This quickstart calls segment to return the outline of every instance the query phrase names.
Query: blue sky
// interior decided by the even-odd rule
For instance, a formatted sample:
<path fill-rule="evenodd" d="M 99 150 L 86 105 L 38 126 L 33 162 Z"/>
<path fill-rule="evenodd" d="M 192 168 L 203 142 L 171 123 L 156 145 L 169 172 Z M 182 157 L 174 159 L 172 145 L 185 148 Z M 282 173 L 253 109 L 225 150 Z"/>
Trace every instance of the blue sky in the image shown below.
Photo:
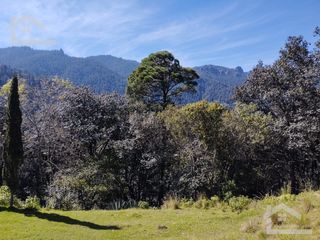
<path fill-rule="evenodd" d="M 240 65 L 246 70 L 250 70 L 260 59 L 269 64 L 277 58 L 279 49 L 284 45 L 288 35 L 303 35 L 308 41 L 313 42 L 313 31 L 316 25 L 320 25 L 320 0 L 263 0 L 241 1 L 214 0 L 208 1 L 202 0 L 163 0 L 159 1 L 147 0 L 84 0 L 72 1 L 62 0 L 39 1 L 35 0 L 23 1 L 1 0 L 3 8 L 0 17 L 0 47 L 4 47 L 16 45 L 28 45 L 37 49 L 63 49 L 65 53 L 74 56 L 84 56 L 108 54 L 129 59 L 140 60 L 152 52 L 160 50 L 170 50 L 185 66 L 195 66 L 207 64 L 212 64 L 233 67 Z"/>

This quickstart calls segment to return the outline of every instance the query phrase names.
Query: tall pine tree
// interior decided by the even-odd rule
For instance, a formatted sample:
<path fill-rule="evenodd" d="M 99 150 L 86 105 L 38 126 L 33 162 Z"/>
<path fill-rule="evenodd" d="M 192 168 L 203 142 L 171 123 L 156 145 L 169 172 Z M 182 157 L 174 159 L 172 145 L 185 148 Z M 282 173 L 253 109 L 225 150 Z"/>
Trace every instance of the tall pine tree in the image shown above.
<path fill-rule="evenodd" d="M 22 163 L 23 159 L 23 149 L 21 129 L 22 118 L 22 114 L 20 109 L 20 105 L 18 89 L 18 79 L 16 75 L 12 81 L 8 101 L 8 106 L 6 114 L 5 132 L 4 149 L 4 157 L 3 155 L 4 163 L 4 169 L 3 176 L 4 184 L 10 188 L 11 192 L 10 207 L 13 207 L 13 195 L 17 192 L 19 183 L 19 169 Z"/>

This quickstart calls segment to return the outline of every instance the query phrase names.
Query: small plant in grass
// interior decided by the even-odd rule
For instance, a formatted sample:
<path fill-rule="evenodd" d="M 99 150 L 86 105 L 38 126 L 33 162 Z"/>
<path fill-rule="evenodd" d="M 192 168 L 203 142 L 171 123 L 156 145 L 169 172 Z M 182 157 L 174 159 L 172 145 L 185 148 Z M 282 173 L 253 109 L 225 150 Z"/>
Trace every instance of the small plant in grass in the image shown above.
<path fill-rule="evenodd" d="M 255 219 L 252 219 L 245 223 L 241 225 L 240 230 L 241 232 L 250 233 L 255 233 L 259 230 L 260 230 L 261 226 L 260 228 L 261 223 L 261 219 L 257 218 L 253 218 Z"/>
<path fill-rule="evenodd" d="M 243 196 L 238 196 L 240 197 L 233 197 L 230 199 L 229 199 L 228 203 L 232 211 L 240 213 L 241 212 L 244 210 L 248 209 L 249 204 L 253 201 L 247 197 Z"/>
<path fill-rule="evenodd" d="M 180 203 L 180 202 L 178 198 L 173 196 L 169 196 L 163 203 L 162 208 L 167 209 L 171 209 L 175 210 L 181 208 L 179 207 Z"/>
<path fill-rule="evenodd" d="M 310 198 L 306 197 L 302 199 L 302 208 L 304 213 L 307 214 L 309 213 L 312 208 L 313 210 L 313 206 L 314 207 Z"/>
<path fill-rule="evenodd" d="M 144 201 L 139 201 L 138 204 L 138 208 L 145 209 L 149 209 L 149 207 L 150 207 L 148 202 Z"/>
<path fill-rule="evenodd" d="M 41 208 L 40 203 L 39 197 L 38 199 L 36 196 L 32 197 L 29 196 L 25 201 L 25 209 L 32 210 L 37 210 Z"/>
<path fill-rule="evenodd" d="M 264 240 L 268 239 L 268 236 L 265 231 L 260 231 L 255 235 L 257 235 L 257 239 L 260 240 Z"/>
<path fill-rule="evenodd" d="M 300 219 L 298 221 L 298 223 L 297 223 L 300 229 L 309 229 L 313 228 L 311 226 L 311 222 L 309 218 L 308 219 L 306 214 L 302 214 Z"/>

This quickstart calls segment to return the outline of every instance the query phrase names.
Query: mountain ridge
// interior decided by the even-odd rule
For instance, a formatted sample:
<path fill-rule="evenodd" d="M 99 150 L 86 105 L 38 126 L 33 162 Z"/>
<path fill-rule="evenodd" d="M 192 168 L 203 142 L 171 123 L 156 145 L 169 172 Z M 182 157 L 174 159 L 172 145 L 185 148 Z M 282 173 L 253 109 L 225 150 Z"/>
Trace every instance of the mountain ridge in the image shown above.
<path fill-rule="evenodd" d="M 110 55 L 102 55 L 83 57 L 75 57 L 65 54 L 63 50 L 39 50 L 26 46 L 20 47 L 12 46 L 14 47 L 0 48 L 0 64 L 31 74 L 38 77 L 49 77 L 58 76 L 69 80 L 78 85 L 88 86 L 99 93 L 106 92 L 117 92 L 122 95 L 125 94 L 128 76 L 139 66 L 139 62 L 121 58 Z M 232 104 L 231 96 L 235 87 L 243 83 L 247 75 L 241 67 L 231 68 L 215 65 L 207 64 L 209 65 L 198 66 L 194 67 L 200 77 L 198 81 L 197 94 L 184 94 L 178 102 L 182 104 L 201 100 L 216 101 L 228 104 Z"/>

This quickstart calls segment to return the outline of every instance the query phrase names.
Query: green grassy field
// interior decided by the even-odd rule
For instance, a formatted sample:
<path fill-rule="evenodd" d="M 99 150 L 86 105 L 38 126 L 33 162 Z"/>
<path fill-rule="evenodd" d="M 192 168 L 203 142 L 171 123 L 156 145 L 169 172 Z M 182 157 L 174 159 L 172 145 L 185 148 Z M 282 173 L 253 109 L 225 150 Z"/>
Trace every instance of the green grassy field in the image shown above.
<path fill-rule="evenodd" d="M 299 196 L 294 200 L 282 199 L 271 197 L 262 201 L 251 203 L 249 209 L 237 214 L 226 207 L 219 207 L 208 209 L 193 209 L 195 208 L 174 210 L 169 209 L 165 210 L 152 210 L 132 209 L 116 211 L 105 211 L 101 210 L 85 211 L 69 211 L 41 210 L 37 212 L 31 212 L 20 210 L 11 211 L 6 208 L 0 208 L 0 239 L 7 240 L 29 239 L 40 240 L 81 240 L 104 239 L 102 240 L 116 239 L 141 240 L 172 239 L 208 240 L 213 239 L 217 240 L 224 239 L 230 240 L 255 239 L 320 239 L 320 194 L 313 192 Z M 283 200 L 287 204 L 300 212 L 304 212 L 306 217 L 303 221 L 303 229 L 307 225 L 313 230 L 313 234 L 308 236 L 265 236 L 264 229 L 261 220 L 267 205 L 278 203 Z M 249 223 L 254 219 L 257 223 Z"/>

